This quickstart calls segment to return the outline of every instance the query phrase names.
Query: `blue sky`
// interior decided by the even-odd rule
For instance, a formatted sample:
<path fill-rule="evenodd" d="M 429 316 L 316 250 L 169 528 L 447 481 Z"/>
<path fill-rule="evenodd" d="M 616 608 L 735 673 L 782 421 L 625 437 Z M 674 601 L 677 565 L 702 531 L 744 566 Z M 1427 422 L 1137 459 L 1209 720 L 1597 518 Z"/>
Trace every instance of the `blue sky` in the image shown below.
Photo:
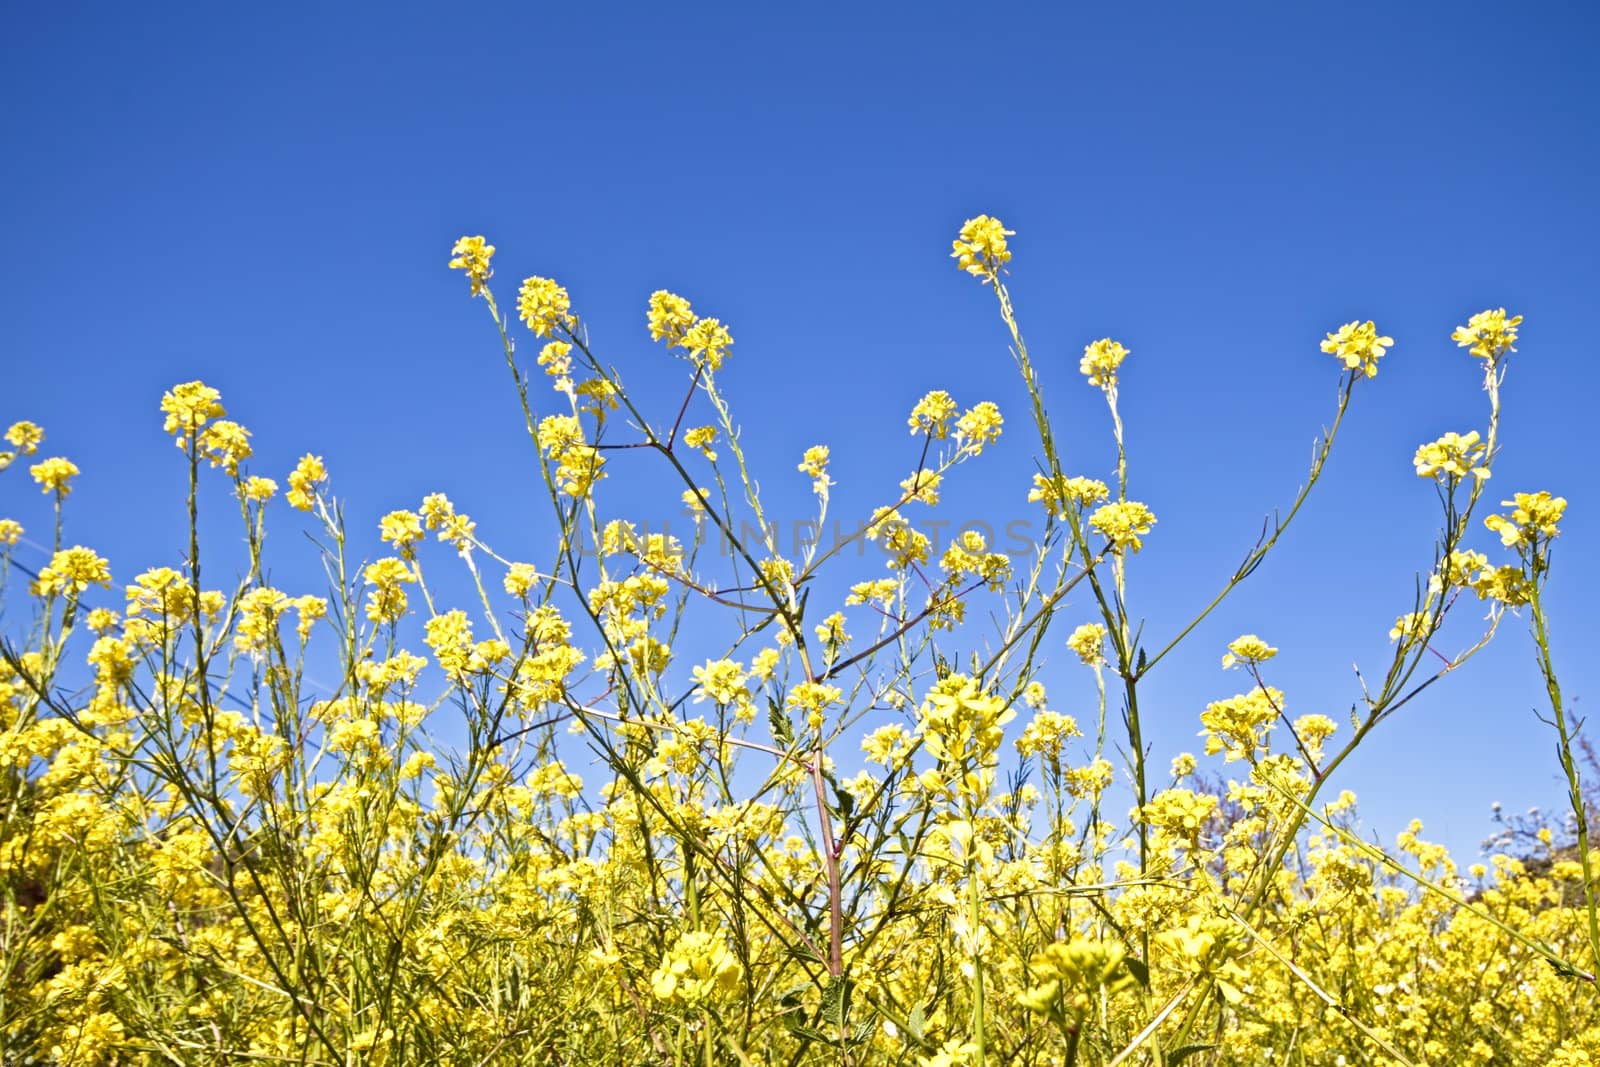
<path fill-rule="evenodd" d="M 550 274 L 567 285 L 599 348 L 662 420 L 677 406 L 684 366 L 649 344 L 642 313 L 649 292 L 670 287 L 730 324 L 737 342 L 724 379 L 764 486 L 786 516 L 808 513 L 798 453 L 819 440 L 833 446 L 836 515 L 879 504 L 916 462 L 905 413 L 928 388 L 999 403 L 1010 419 L 1004 444 L 947 493 L 951 517 L 1032 517 L 1023 499 L 1035 445 L 991 296 L 946 257 L 962 219 L 989 212 L 1017 231 L 1010 283 L 1072 470 L 1105 478 L 1113 460 L 1102 402 L 1076 371 L 1083 344 L 1110 334 L 1134 351 L 1122 378 L 1134 491 L 1161 519 L 1132 575 L 1132 600 L 1153 638 L 1172 633 L 1231 571 L 1272 509 L 1290 502 L 1336 395 L 1337 369 L 1317 342 L 1344 321 L 1372 318 L 1397 342 L 1378 379 L 1363 383 L 1322 487 L 1266 567 L 1151 678 L 1156 765 L 1193 746 L 1202 705 L 1245 686 L 1215 666 L 1228 638 L 1255 630 L 1283 649 L 1274 678 L 1295 710 L 1344 715 L 1358 694 L 1350 664 L 1381 674 L 1388 629 L 1430 559 L 1435 497 L 1409 463 L 1418 443 L 1484 422 L 1478 371 L 1448 338 L 1474 311 L 1503 305 L 1527 318 L 1505 392 L 1504 447 L 1488 497 L 1545 487 L 1571 499 L 1550 592 L 1557 660 L 1578 714 L 1593 683 L 1596 477 L 1579 431 L 1594 416 L 1591 311 L 1600 280 L 1594 175 L 1600 162 L 1600 87 L 1588 63 L 1600 38 L 1587 5 L 1110 5 L 989 11 L 954 5 L 699 8 L 478 6 L 9 7 L 0 36 L 0 140 L 6 155 L 0 295 L 1 422 L 33 418 L 81 469 L 66 533 L 109 554 L 117 577 L 180 559 L 182 471 L 155 408 L 165 387 L 203 377 L 256 434 L 256 471 L 282 478 L 301 451 L 325 455 L 354 528 L 443 489 L 507 555 L 533 556 L 547 531 L 526 440 L 487 318 L 444 262 L 457 235 L 490 236 L 503 301 L 525 274 Z M 1512 618 L 1494 647 L 1410 706 L 1341 772 L 1385 838 L 1415 814 L 1434 836 L 1467 851 L 1488 831 L 1488 803 L 1557 805 L 1562 797 L 1528 638 Z M 43 531 L 43 501 L 16 471 L 0 482 L 0 511 Z M 306 554 L 279 512 L 283 574 Z M 1085 693 L 1060 682 L 1059 705 L 1082 713 Z"/>

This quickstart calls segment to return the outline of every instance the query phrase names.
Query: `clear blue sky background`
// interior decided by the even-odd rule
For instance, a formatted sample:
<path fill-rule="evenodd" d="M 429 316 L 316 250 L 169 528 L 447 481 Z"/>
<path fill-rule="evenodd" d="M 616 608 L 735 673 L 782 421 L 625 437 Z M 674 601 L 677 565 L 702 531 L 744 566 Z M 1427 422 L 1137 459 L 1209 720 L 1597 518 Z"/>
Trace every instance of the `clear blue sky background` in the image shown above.
<path fill-rule="evenodd" d="M 1478 367 L 1448 337 L 1475 310 L 1502 305 L 1527 317 L 1506 389 L 1505 445 L 1489 497 L 1545 487 L 1571 498 L 1550 593 L 1557 658 L 1577 712 L 1590 710 L 1599 491 L 1588 437 L 1599 379 L 1592 360 L 1600 122 L 1596 15 L 1585 4 L 1101 5 L 1001 12 L 937 4 L 816 7 L 282 5 L 274 7 L 10 5 L 0 20 L 0 142 L 6 161 L 0 211 L 0 423 L 31 417 L 81 466 L 66 535 L 110 554 L 117 578 L 181 558 L 182 471 L 155 408 L 165 387 L 201 376 L 256 433 L 256 471 L 282 478 L 303 450 L 325 455 L 355 529 L 444 489 L 505 554 L 540 559 L 547 530 L 527 443 L 487 318 L 444 262 L 458 234 L 489 235 L 505 302 L 524 274 L 552 274 L 568 286 L 598 345 L 661 419 L 677 404 L 684 373 L 643 331 L 646 295 L 668 286 L 730 323 L 738 344 L 724 377 L 762 480 L 785 516 L 804 517 L 806 486 L 792 468 L 806 444 L 831 443 L 839 515 L 880 503 L 915 463 L 905 412 L 930 387 L 998 402 L 1010 418 L 1004 446 L 950 488 L 951 518 L 1022 516 L 1034 444 L 991 295 L 946 258 L 962 219 L 991 212 L 1015 229 L 1012 287 L 1073 471 L 1107 477 L 1113 468 L 1102 402 L 1076 371 L 1083 344 L 1109 333 L 1134 350 L 1122 379 L 1135 491 L 1161 518 L 1133 574 L 1132 597 L 1157 645 L 1219 586 L 1274 508 L 1291 500 L 1334 399 L 1338 370 L 1317 342 L 1345 320 L 1373 318 L 1397 342 L 1378 379 L 1363 383 L 1325 482 L 1275 557 L 1151 681 L 1156 763 L 1195 745 L 1200 707 L 1245 685 L 1216 666 L 1228 638 L 1254 630 L 1283 648 L 1274 676 L 1295 710 L 1344 715 L 1358 693 L 1350 664 L 1382 674 L 1389 627 L 1431 559 L 1435 495 L 1410 469 L 1417 443 L 1484 422 Z M 1342 773 L 1385 838 L 1415 814 L 1435 837 L 1469 852 L 1488 830 L 1488 803 L 1558 805 L 1562 798 L 1525 627 L 1512 618 L 1495 647 L 1406 709 Z M 0 510 L 44 531 L 44 501 L 19 470 L 0 480 Z M 280 579 L 309 560 L 279 510 Z M 1057 703 L 1082 714 L 1088 701 L 1062 668 Z M 1467 642 L 1468 605 L 1445 642 Z"/>

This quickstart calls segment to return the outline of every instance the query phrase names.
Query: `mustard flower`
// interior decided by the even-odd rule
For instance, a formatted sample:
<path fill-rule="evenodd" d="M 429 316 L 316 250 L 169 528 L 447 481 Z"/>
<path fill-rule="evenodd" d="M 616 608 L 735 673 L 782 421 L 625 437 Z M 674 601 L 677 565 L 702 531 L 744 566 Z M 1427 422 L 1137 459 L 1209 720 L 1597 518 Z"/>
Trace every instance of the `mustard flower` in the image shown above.
<path fill-rule="evenodd" d="M 699 688 L 694 699 L 697 704 L 709 698 L 719 705 L 728 705 L 748 700 L 750 695 L 744 684 L 746 676 L 739 663 L 730 659 L 708 660 L 704 665 L 693 668 L 693 676 Z"/>
<path fill-rule="evenodd" d="M 1490 515 L 1485 520 L 1485 527 L 1498 534 L 1506 547 L 1532 547 L 1559 535 L 1558 525 L 1568 504 L 1564 497 L 1553 497 L 1546 490 L 1535 493 L 1516 493 L 1513 500 L 1502 501 L 1502 506 L 1515 508 L 1510 515 Z"/>
<path fill-rule="evenodd" d="M 1003 427 L 1003 418 L 997 405 L 992 402 L 985 401 L 977 404 L 962 415 L 956 422 L 956 439 L 975 455 L 980 454 L 985 447 L 996 442 L 1001 435 Z"/>
<path fill-rule="evenodd" d="M 294 471 L 289 474 L 288 479 L 290 490 L 286 497 L 287 502 L 297 510 L 308 511 L 312 509 L 317 486 L 327 479 L 327 472 L 321 457 L 307 453 L 300 459 Z"/>
<path fill-rule="evenodd" d="M 63 591 L 75 595 L 94 583 L 110 588 L 111 577 L 108 562 L 92 550 L 81 545 L 53 553 L 50 564 L 40 570 L 33 589 L 35 595 L 54 595 Z"/>
<path fill-rule="evenodd" d="M 715 371 L 720 369 L 729 349 L 734 342 L 730 332 L 717 318 L 700 318 L 686 330 L 678 346 L 686 349 L 691 359 L 702 360 L 710 370 Z"/>
<path fill-rule="evenodd" d="M 1142 548 L 1142 536 L 1148 533 L 1157 520 L 1147 505 L 1134 501 L 1123 501 L 1103 505 L 1092 514 L 1089 521 L 1090 527 L 1107 539 L 1118 553 L 1130 547 L 1136 553 Z"/>
<path fill-rule="evenodd" d="M 1105 626 L 1099 623 L 1086 623 L 1077 627 L 1067 639 L 1067 646 L 1077 654 L 1085 665 L 1092 666 L 1104 663 L 1103 648 L 1108 632 Z"/>
<path fill-rule="evenodd" d="M 1490 470 L 1481 464 L 1486 457 L 1487 445 L 1481 442 L 1477 431 L 1471 431 L 1465 435 L 1449 432 L 1432 442 L 1419 446 L 1414 457 L 1414 465 L 1418 476 L 1453 481 L 1469 476 L 1481 481 L 1490 477 Z"/>
<path fill-rule="evenodd" d="M 1075 510 L 1109 498 L 1109 489 L 1103 482 L 1085 477 L 1059 477 L 1051 478 L 1036 472 L 1033 476 L 1033 487 L 1028 494 L 1028 501 L 1042 503 L 1051 515 L 1061 518 L 1068 516 L 1068 504 Z"/>
<path fill-rule="evenodd" d="M 20 454 L 29 455 L 34 454 L 44 439 L 44 430 L 31 421 L 18 421 L 10 426 L 3 437 L 7 442 L 19 450 Z"/>
<path fill-rule="evenodd" d="M 681 343 L 686 333 L 696 320 L 689 301 L 666 290 L 658 290 L 651 295 L 647 315 L 647 322 L 653 341 L 666 340 L 669 346 L 676 346 Z"/>
<path fill-rule="evenodd" d="M 379 525 L 380 539 L 384 542 L 394 545 L 404 558 L 410 559 L 414 551 L 414 545 L 425 537 L 421 518 L 417 513 L 403 509 L 390 512 L 381 518 Z"/>
<path fill-rule="evenodd" d="M 536 568 L 530 564 L 517 562 L 510 565 L 503 581 L 504 588 L 509 595 L 524 599 L 537 581 L 539 576 Z"/>
<path fill-rule="evenodd" d="M 376 561 L 367 567 L 364 573 L 365 580 L 371 587 L 366 611 L 367 619 L 377 623 L 394 623 L 407 611 L 408 602 L 402 584 L 417 582 L 416 576 L 404 560 L 392 557 L 387 557 Z"/>
<path fill-rule="evenodd" d="M 53 492 L 63 499 L 71 493 L 70 479 L 79 473 L 79 469 L 71 461 L 61 457 L 52 457 L 30 467 L 30 474 L 35 482 L 40 485 L 41 491 L 47 494 Z"/>
<path fill-rule="evenodd" d="M 1395 624 L 1389 632 L 1390 641 L 1403 641 L 1408 644 L 1426 636 L 1433 624 L 1433 615 L 1428 611 L 1408 613 L 1397 617 Z"/>
<path fill-rule="evenodd" d="M 187 447 L 188 437 L 198 431 L 207 421 L 225 416 L 226 412 L 220 402 L 220 392 L 198 380 L 174 386 L 162 396 L 160 408 L 165 415 L 164 432 L 175 435 L 180 448 Z"/>
<path fill-rule="evenodd" d="M 1506 308 L 1489 309 L 1472 316 L 1466 326 L 1457 328 L 1451 335 L 1460 347 L 1468 347 L 1471 355 L 1494 362 L 1501 354 L 1515 351 L 1514 345 L 1518 335 L 1518 328 L 1523 320 L 1522 315 L 1507 317 Z"/>
<path fill-rule="evenodd" d="M 1386 354 L 1385 349 L 1393 345 L 1393 338 L 1379 335 L 1373 321 L 1362 322 L 1353 321 L 1340 327 L 1338 331 L 1329 334 L 1320 346 L 1323 352 L 1335 355 L 1347 369 L 1359 372 L 1369 378 L 1376 377 L 1378 360 Z"/>
<path fill-rule="evenodd" d="M 992 280 L 1011 258 L 1005 239 L 1016 232 L 1005 229 L 999 220 L 985 214 L 965 221 L 958 237 L 952 244 L 952 258 L 956 258 L 960 269 L 987 281 Z"/>
<path fill-rule="evenodd" d="M 15 520 L 8 518 L 0 518 L 0 545 L 13 546 L 19 543 L 24 533 L 24 527 Z"/>
<path fill-rule="evenodd" d="M 1087 378 L 1088 383 L 1109 391 L 1117 386 L 1117 372 L 1129 352 L 1123 345 L 1109 338 L 1103 338 L 1086 346 L 1080 364 L 1080 371 Z"/>
<path fill-rule="evenodd" d="M 907 420 L 912 436 L 923 432 L 936 439 L 944 439 L 948 434 L 951 422 L 958 410 L 955 401 L 942 389 L 928 392 L 915 406 Z"/>
<path fill-rule="evenodd" d="M 1240 663 L 1250 666 L 1255 666 L 1274 657 L 1278 650 L 1253 634 L 1244 634 L 1228 644 L 1229 652 L 1222 657 L 1222 665 L 1224 669 L 1229 669 Z"/>
<path fill-rule="evenodd" d="M 461 236 L 451 250 L 452 258 L 447 266 L 464 271 L 469 279 L 471 297 L 477 297 L 482 292 L 487 281 L 492 274 L 491 261 L 496 247 L 487 244 L 484 236 Z"/>
<path fill-rule="evenodd" d="M 239 462 L 250 457 L 252 451 L 249 441 L 250 433 L 245 427 L 231 420 L 219 420 L 205 427 L 198 437 L 198 444 L 202 453 L 206 455 L 213 468 L 221 467 L 230 475 L 237 475 Z"/>
<path fill-rule="evenodd" d="M 533 333 L 540 337 L 550 337 L 557 328 L 570 329 L 576 322 L 576 318 L 570 312 L 570 297 L 564 288 L 551 279 L 534 276 L 524 280 L 519 295 L 519 315 Z"/>
<path fill-rule="evenodd" d="M 711 447 L 716 440 L 717 430 L 712 426 L 701 426 L 688 429 L 684 435 L 684 443 L 689 447 L 699 449 L 708 461 L 714 462 L 717 458 L 717 452 Z"/>
<path fill-rule="evenodd" d="M 278 487 L 277 482 L 270 478 L 259 476 L 252 476 L 245 479 L 236 490 L 242 499 L 254 503 L 263 504 L 269 501 L 276 494 Z"/>
<path fill-rule="evenodd" d="M 701 931 L 684 933 L 667 952 L 650 980 L 652 994 L 662 1002 L 690 1007 L 699 1006 L 714 998 L 733 994 L 738 990 L 743 976 L 743 967 L 725 943 L 713 934 Z"/>

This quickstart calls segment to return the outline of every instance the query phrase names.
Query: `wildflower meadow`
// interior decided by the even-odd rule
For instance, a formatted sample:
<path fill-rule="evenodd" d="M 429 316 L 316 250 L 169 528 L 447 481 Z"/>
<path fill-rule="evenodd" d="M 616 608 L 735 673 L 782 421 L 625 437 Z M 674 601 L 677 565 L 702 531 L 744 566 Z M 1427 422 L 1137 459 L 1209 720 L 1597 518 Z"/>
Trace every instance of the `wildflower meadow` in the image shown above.
<path fill-rule="evenodd" d="M 438 259 L 439 279 L 485 313 L 471 358 L 503 362 L 507 384 L 482 417 L 522 421 L 529 447 L 505 481 L 547 505 L 555 537 L 481 528 L 442 492 L 381 514 L 379 487 L 346 483 L 314 452 L 286 472 L 252 464 L 254 437 L 285 434 L 286 420 L 196 380 L 138 400 L 187 489 L 151 500 L 187 523 L 182 558 L 124 561 L 63 534 L 83 456 L 57 456 L 20 395 L 8 395 L 0 500 L 45 499 L 54 528 L 0 517 L 0 1060 L 7 1064 L 899 1065 L 1589 1065 L 1600 1057 L 1600 931 L 1582 738 L 1561 690 L 1544 601 L 1567 502 L 1557 486 L 1500 484 L 1502 403 L 1542 384 L 1537 352 L 1517 352 L 1522 316 L 1500 307 L 1440 325 L 1441 373 L 1482 382 L 1481 404 L 1412 456 L 1419 490 L 1437 498 L 1437 527 L 1403 614 L 1383 617 L 1392 652 L 1346 717 L 1296 710 L 1318 702 L 1274 684 L 1273 617 L 1208 653 L 1214 674 L 1193 681 L 1192 734 L 1157 736 L 1140 704 L 1149 679 L 1300 525 L 1350 410 L 1381 388 L 1394 343 L 1374 321 L 1333 322 L 1296 357 L 1321 364 L 1330 404 L 1299 487 L 1184 627 L 1149 633 L 1136 609 L 1141 547 L 1162 535 L 1162 500 L 1139 497 L 1118 390 L 1130 349 L 1109 336 L 1085 347 L 1076 387 L 1104 400 L 1101 425 L 1055 424 L 1006 281 L 1034 256 L 999 219 L 980 214 L 958 227 L 940 300 L 992 306 L 994 367 L 1019 376 L 1029 403 L 1019 411 L 935 390 L 868 433 L 908 471 L 868 516 L 830 514 L 830 445 L 823 435 L 781 469 L 755 469 L 723 381 L 740 368 L 737 328 L 667 290 L 638 295 L 639 320 L 591 323 L 560 280 L 534 275 L 497 294 L 496 247 L 469 235 Z M 1462 862 L 1412 828 L 1389 842 L 1365 833 L 1340 768 L 1426 688 L 1469 685 L 1479 650 L 1521 641 L 1540 665 L 1539 707 L 1570 818 L 1520 827 L 1487 862 Z M 969 525 L 932 537 L 944 489 L 967 478 L 1013 487 L 1023 538 Z M 643 330 L 681 379 L 674 395 L 630 393 L 607 339 Z M 810 486 L 809 537 L 789 536 L 768 496 L 788 481 Z M 1074 469 L 1075 439 L 1109 433 L 1118 461 L 1107 482 Z M 618 473 L 664 485 L 687 518 L 668 533 Z M 283 589 L 277 559 L 311 554 L 323 580 Z M 1002 435 L 1027 439 L 1031 466 L 1002 470 L 992 453 Z M 24 535 L 49 542 L 48 565 L 32 570 L 12 555 Z M 209 516 L 228 516 L 228 538 L 203 537 Z"/>

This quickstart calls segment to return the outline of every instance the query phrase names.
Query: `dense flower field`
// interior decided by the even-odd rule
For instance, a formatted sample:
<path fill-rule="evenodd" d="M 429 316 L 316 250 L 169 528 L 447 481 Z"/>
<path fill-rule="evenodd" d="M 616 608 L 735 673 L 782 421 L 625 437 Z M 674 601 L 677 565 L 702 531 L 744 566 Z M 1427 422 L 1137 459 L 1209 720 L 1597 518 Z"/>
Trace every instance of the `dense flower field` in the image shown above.
<path fill-rule="evenodd" d="M 1126 596 L 1156 512 L 1130 496 L 1117 387 L 1127 348 L 1107 337 L 1084 350 L 1084 387 L 1103 394 L 1120 459 L 1113 485 L 1066 470 L 1005 281 L 1012 232 L 985 215 L 962 226 L 952 254 L 973 292 L 994 300 L 1032 406 L 1019 418 L 931 391 L 908 414 L 913 470 L 856 532 L 879 549 L 868 574 L 836 544 L 778 545 L 717 374 L 735 357 L 731 328 L 666 290 L 648 298 L 649 335 L 684 362 L 683 399 L 647 411 L 592 346 L 565 288 L 548 277 L 523 281 L 512 317 L 495 302 L 491 244 L 463 236 L 450 259 L 492 318 L 559 534 L 529 559 L 508 558 L 443 494 L 376 521 L 387 556 L 363 559 L 322 458 L 307 454 L 280 484 L 250 469 L 251 435 L 203 382 L 175 384 L 158 405 L 188 480 L 188 556 L 116 577 L 96 547 L 61 543 L 76 468 L 27 420 L 11 424 L 0 459 L 11 494 L 30 477 L 56 506 L 51 559 L 34 574 L 11 557 L 24 529 L 0 517 L 4 605 L 0 692 L 0 1057 L 6 1064 L 891 1064 L 925 1067 L 983 1064 L 1590 1064 L 1600 1053 L 1594 977 L 1599 944 L 1585 805 L 1541 600 L 1566 501 L 1545 491 L 1485 494 L 1500 442 L 1501 390 L 1522 319 L 1489 309 L 1455 330 L 1463 373 L 1482 376 L 1486 405 L 1473 428 L 1420 445 L 1414 464 L 1441 504 L 1434 563 L 1392 631 L 1392 660 L 1347 721 L 1288 711 L 1267 640 L 1247 633 L 1217 652 L 1242 691 L 1198 708 L 1203 750 L 1155 767 L 1140 710 L 1141 683 L 1271 552 L 1317 484 L 1346 414 L 1394 344 L 1371 321 L 1345 323 L 1322 341 L 1338 400 L 1302 489 L 1192 624 L 1163 646 L 1145 643 Z M 1570 793 L 1572 840 L 1540 829 L 1533 848 L 1464 869 L 1412 828 L 1386 854 L 1359 834 L 1338 767 L 1419 691 L 1464 666 L 1508 620 L 1527 626 L 1547 684 L 1543 700 Z M 1043 532 L 1028 555 L 1004 554 L 973 530 L 936 549 L 914 518 L 1018 423 L 1036 444 L 1034 471 L 1009 473 Z M 606 483 L 620 464 L 648 465 L 695 514 L 693 538 L 651 532 Z M 300 525 L 317 537 L 328 581 L 315 592 L 273 587 L 266 533 Z M 199 515 L 234 509 L 249 556 L 241 568 L 208 564 Z M 830 503 L 829 447 L 795 456 L 822 526 Z M 1037 669 L 1048 648 L 1072 659 L 1079 689 L 1048 693 Z M 1435 637 L 1454 616 L 1477 635 L 1452 654 Z M 836 603 L 810 595 L 840 571 Z"/>

